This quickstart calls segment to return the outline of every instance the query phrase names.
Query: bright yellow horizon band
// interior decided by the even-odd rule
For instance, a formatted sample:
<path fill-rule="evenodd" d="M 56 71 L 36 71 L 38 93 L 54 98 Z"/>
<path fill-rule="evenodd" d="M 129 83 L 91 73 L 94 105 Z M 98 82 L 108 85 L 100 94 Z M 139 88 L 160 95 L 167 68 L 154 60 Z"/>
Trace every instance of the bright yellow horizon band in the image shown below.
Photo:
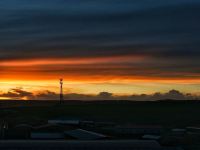
<path fill-rule="evenodd" d="M 200 88 L 199 83 L 200 85 L 200 80 L 158 80 L 154 79 L 154 80 L 145 79 L 141 80 L 127 79 L 122 80 L 117 79 L 113 80 L 90 80 L 92 81 L 86 80 L 68 80 L 64 78 L 64 92 L 67 93 L 73 93 L 94 94 L 98 94 L 98 93 L 103 91 L 110 92 L 116 94 L 122 94 L 126 95 L 137 94 L 151 94 L 157 92 L 166 92 L 172 89 L 176 89 L 186 93 L 192 93 L 200 95 L 199 94 Z M 44 80 L 40 79 L 42 80 L 10 80 L 6 81 L 4 80 L 0 80 L 1 87 L 0 90 L 2 92 L 6 92 L 13 88 L 17 88 L 19 87 L 31 92 L 35 93 L 48 90 L 48 91 L 52 91 L 58 93 L 59 91 L 59 80 L 55 79 L 56 80 Z"/>

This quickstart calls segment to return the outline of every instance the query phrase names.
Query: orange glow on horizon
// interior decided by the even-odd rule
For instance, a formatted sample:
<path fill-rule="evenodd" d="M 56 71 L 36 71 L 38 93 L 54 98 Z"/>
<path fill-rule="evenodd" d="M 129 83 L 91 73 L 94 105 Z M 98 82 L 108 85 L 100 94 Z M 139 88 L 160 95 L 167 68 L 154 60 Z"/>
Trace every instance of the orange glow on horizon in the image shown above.
<path fill-rule="evenodd" d="M 172 72 L 165 70 L 161 70 L 153 69 L 146 67 L 146 69 L 141 67 L 141 71 L 139 64 L 143 62 L 147 58 L 144 56 L 114 56 L 110 57 L 84 58 L 76 58 L 46 59 L 13 60 L 11 61 L 1 61 L 0 64 L 1 71 L 0 76 L 0 93 L 9 91 L 11 89 L 18 87 L 22 88 L 33 93 L 38 93 L 41 91 L 52 91 L 58 93 L 59 91 L 58 78 L 64 78 L 65 89 L 65 93 L 83 93 L 96 94 L 102 91 L 106 91 L 111 92 L 117 94 L 148 93 L 159 92 L 165 92 L 171 89 L 181 90 L 185 92 L 198 92 L 200 81 L 200 76 L 198 73 L 184 72 Z M 133 64 L 130 66 L 126 64 L 132 63 Z M 20 98 L 26 100 L 27 97 Z"/>
<path fill-rule="evenodd" d="M 10 100 L 12 98 L 6 97 L 0 97 L 0 100 Z"/>
<path fill-rule="evenodd" d="M 20 82 L 27 81 L 49 81 L 53 81 L 57 79 L 61 76 L 68 82 L 71 83 L 115 83 L 122 83 L 139 82 L 143 83 L 148 82 L 154 82 L 173 83 L 185 83 L 183 84 L 192 83 L 200 83 L 200 79 L 197 77 L 186 77 L 182 78 L 176 77 L 171 78 L 169 77 L 156 77 L 136 76 L 127 76 L 109 75 L 105 76 L 101 75 L 93 75 L 89 76 L 83 75 L 77 76 L 77 74 L 73 75 L 64 75 L 66 76 L 58 75 L 50 75 L 46 76 L 42 74 L 38 73 L 32 74 L 26 73 L 28 74 L 13 75 L 1 76 L 0 81 L 4 82 L 11 81 L 22 81 Z"/>

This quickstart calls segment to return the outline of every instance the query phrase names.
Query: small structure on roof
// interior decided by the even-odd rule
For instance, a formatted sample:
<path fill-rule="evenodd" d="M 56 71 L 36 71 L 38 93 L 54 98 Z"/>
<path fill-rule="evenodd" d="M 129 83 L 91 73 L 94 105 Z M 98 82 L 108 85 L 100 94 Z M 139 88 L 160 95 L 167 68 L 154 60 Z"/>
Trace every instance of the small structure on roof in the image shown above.
<path fill-rule="evenodd" d="M 105 135 L 94 132 L 81 129 L 77 129 L 76 130 L 66 131 L 65 132 L 64 131 L 65 135 L 67 135 L 79 140 L 94 140 L 105 139 L 108 137 L 106 136 Z"/>

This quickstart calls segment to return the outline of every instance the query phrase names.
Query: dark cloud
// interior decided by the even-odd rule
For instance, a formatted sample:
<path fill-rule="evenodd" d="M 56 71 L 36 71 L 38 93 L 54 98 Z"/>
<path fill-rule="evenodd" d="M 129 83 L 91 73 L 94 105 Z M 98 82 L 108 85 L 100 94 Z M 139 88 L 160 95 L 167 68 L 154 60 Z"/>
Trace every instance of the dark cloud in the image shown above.
<path fill-rule="evenodd" d="M 21 88 L 13 88 L 15 89 L 11 89 L 6 93 L 2 93 L 1 92 L 0 97 L 6 97 L 14 99 L 21 99 L 25 98 L 30 99 L 28 98 L 32 99 L 33 97 L 33 93 L 26 91 Z"/>
<path fill-rule="evenodd" d="M 145 71 L 140 71 L 142 67 L 145 70 L 153 70 L 157 73 L 151 73 L 154 76 L 165 74 L 167 76 L 177 76 L 176 71 L 180 75 L 183 73 L 199 73 L 194 76 L 199 76 L 200 40 L 200 4 L 199 0 L 170 0 L 166 1 L 154 0 L 151 1 L 147 0 L 91 0 L 82 1 L 78 0 L 51 0 L 47 1 L 35 0 L 1 0 L 0 5 L 0 61 L 9 61 L 15 59 L 46 58 L 91 57 L 127 55 L 135 55 L 148 56 L 153 59 L 136 64 L 141 68 L 136 68 L 130 63 L 116 62 L 130 67 L 128 72 L 121 72 L 121 74 L 138 74 Z M 135 69 L 134 72 L 129 71 L 132 70 Z"/>
<path fill-rule="evenodd" d="M 68 0 L 67 2 L 61 1 L 62 0 L 46 2 L 28 0 L 30 1 L 19 0 L 21 1 L 12 0 L 6 1 L 4 0 L 1 7 L 6 6 L 0 10 L 1 13 L 0 18 L 2 20 L 0 24 L 1 42 L 0 51 L 2 54 L 1 59 L 28 57 L 53 57 L 95 55 L 110 55 L 126 53 L 146 53 L 150 55 L 177 56 L 187 55 L 194 56 L 199 56 L 199 31 L 200 3 L 197 1 L 180 1 L 160 2 L 156 0 L 150 3 L 144 0 L 142 2 L 125 0 L 125 1 L 88 1 L 84 2 Z"/>
<path fill-rule="evenodd" d="M 32 99 L 39 99 L 46 100 L 50 100 L 54 99 L 57 100 L 58 98 L 58 94 L 54 93 L 56 92 L 47 91 L 49 90 L 41 92 L 40 92 Z"/>
<path fill-rule="evenodd" d="M 113 94 L 108 92 L 100 92 L 96 97 L 96 99 L 100 99 L 104 100 L 108 99 L 106 100 L 113 99 Z"/>

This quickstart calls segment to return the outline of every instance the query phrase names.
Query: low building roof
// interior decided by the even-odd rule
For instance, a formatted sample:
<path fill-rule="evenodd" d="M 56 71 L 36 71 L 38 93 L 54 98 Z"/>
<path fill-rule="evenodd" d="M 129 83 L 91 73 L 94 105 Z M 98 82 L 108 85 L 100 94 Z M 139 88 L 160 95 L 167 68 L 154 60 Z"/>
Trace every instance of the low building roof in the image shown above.
<path fill-rule="evenodd" d="M 147 139 L 158 140 L 162 137 L 161 136 L 151 135 L 146 135 L 142 136 L 143 139 Z"/>
<path fill-rule="evenodd" d="M 200 130 L 200 127 L 187 127 L 187 129 L 191 129 Z"/>
<path fill-rule="evenodd" d="M 176 129 L 172 129 L 171 131 L 176 132 L 185 132 L 186 130 L 186 129 L 174 128 Z"/>
<path fill-rule="evenodd" d="M 53 120 L 48 120 L 48 123 L 51 124 L 61 124 L 74 125 L 79 125 L 80 124 L 80 120 L 68 119 L 57 119 Z"/>
<path fill-rule="evenodd" d="M 33 128 L 33 126 L 26 124 L 19 124 L 14 127 L 15 128 Z"/>
<path fill-rule="evenodd" d="M 64 132 L 65 134 L 73 137 L 80 140 L 93 140 L 106 138 L 106 137 L 105 135 L 94 132 L 81 129 L 75 129 L 77 130 L 66 131 Z"/>
<path fill-rule="evenodd" d="M 145 128 L 158 129 L 162 129 L 162 126 L 157 125 L 153 126 L 155 125 L 134 125 L 128 124 L 126 125 L 120 125 L 115 127 L 120 128 L 137 128 L 135 129 L 139 128 L 137 129 L 141 128 Z"/>
<path fill-rule="evenodd" d="M 33 128 L 34 131 L 40 131 L 44 132 L 42 131 L 53 132 L 63 132 L 67 130 L 71 130 L 76 129 L 75 127 L 67 125 L 63 125 L 53 124 L 47 124 L 39 126 Z"/>
<path fill-rule="evenodd" d="M 31 136 L 30 134 L 32 140 L 33 139 L 64 139 L 64 137 L 65 137 L 63 133 L 54 133 L 48 132 L 50 133 L 44 132 L 31 132 Z"/>

